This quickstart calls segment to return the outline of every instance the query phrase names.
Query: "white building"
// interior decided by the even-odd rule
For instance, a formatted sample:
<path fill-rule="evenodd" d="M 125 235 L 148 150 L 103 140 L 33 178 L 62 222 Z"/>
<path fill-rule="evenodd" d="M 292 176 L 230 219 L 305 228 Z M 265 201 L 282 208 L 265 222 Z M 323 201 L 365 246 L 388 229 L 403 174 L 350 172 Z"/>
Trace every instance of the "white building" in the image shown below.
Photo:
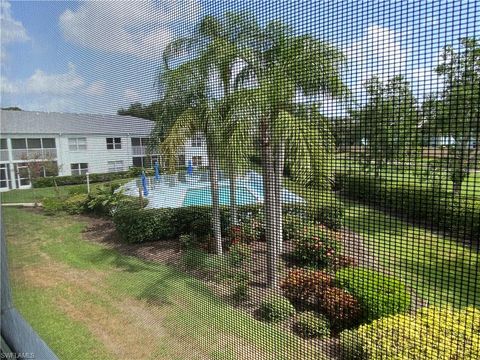
<path fill-rule="evenodd" d="M 135 166 L 149 168 L 158 157 L 147 153 L 147 143 L 155 122 L 130 116 L 56 113 L 2 110 L 0 114 L 0 191 L 30 187 L 28 164 L 35 162 L 51 164 L 41 169 L 42 176 L 60 176 L 123 171 Z M 190 161 L 193 166 L 208 166 L 204 136 L 198 135 L 188 141 L 179 156 L 179 166 L 187 166 Z"/>

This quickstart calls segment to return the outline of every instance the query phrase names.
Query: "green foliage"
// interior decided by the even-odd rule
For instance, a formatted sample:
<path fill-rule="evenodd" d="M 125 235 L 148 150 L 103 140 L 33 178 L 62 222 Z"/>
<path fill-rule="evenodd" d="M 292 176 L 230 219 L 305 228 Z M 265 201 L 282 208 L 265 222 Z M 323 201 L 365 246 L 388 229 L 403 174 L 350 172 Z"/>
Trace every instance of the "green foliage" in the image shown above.
<path fill-rule="evenodd" d="M 208 254 L 200 249 L 196 248 L 189 248 L 182 252 L 181 263 L 189 270 L 203 270 L 206 268 L 208 260 Z"/>
<path fill-rule="evenodd" d="M 179 208 L 143 209 L 139 209 L 137 198 L 126 198 L 134 202 L 134 206 L 122 206 L 126 199 L 121 200 L 113 216 L 114 222 L 121 237 L 128 242 L 142 242 L 160 240 L 170 240 L 175 239 L 184 234 L 191 234 L 195 243 L 200 246 L 207 247 L 212 235 L 211 218 L 211 206 L 194 206 Z M 221 208 L 222 231 L 226 231 L 229 224 L 229 208 Z"/>
<path fill-rule="evenodd" d="M 177 230 L 174 225 L 173 209 L 139 209 L 121 208 L 116 210 L 113 215 L 113 219 L 116 229 L 123 241 L 130 243 L 139 243 L 160 240 L 168 240 L 173 239 L 178 235 Z M 190 230 L 184 233 L 190 233 Z"/>
<path fill-rule="evenodd" d="M 44 211 L 47 215 L 54 215 L 64 210 L 64 199 L 59 197 L 50 197 L 42 200 L 42 204 Z"/>
<path fill-rule="evenodd" d="M 383 82 L 377 77 L 370 78 L 365 86 L 369 97 L 368 103 L 359 109 L 352 112 L 352 116 L 355 120 L 361 133 L 361 139 L 366 140 L 366 154 L 370 160 L 374 160 L 377 167 L 383 162 L 395 159 L 404 160 L 414 154 L 418 145 L 417 132 L 417 126 L 419 118 L 416 108 L 416 101 L 409 84 L 402 76 L 396 76 Z"/>
<path fill-rule="evenodd" d="M 312 338 L 330 336 L 330 326 L 328 320 L 325 316 L 316 313 L 312 311 L 308 311 L 300 314 L 296 317 L 294 327 L 295 331 L 302 336 Z"/>
<path fill-rule="evenodd" d="M 239 267 L 241 266 L 246 262 L 250 261 L 252 256 L 252 252 L 251 248 L 248 244 L 238 243 L 237 244 L 233 244 L 230 248 L 227 254 L 230 264 L 235 267 Z"/>
<path fill-rule="evenodd" d="M 335 259 L 338 257 L 341 247 L 338 241 L 334 237 L 332 231 L 315 224 L 307 224 L 295 240 L 294 247 L 292 254 L 300 266 L 310 267 L 319 269 L 329 267 L 335 263 Z"/>
<path fill-rule="evenodd" d="M 288 299 L 282 296 L 278 295 L 271 295 L 262 301 L 259 310 L 259 314 L 262 319 L 266 321 L 273 322 L 277 322 L 285 320 L 291 316 L 295 313 L 295 309 Z"/>
<path fill-rule="evenodd" d="M 340 333 L 339 339 L 341 347 L 341 351 L 342 359 L 347 360 L 367 360 L 368 358 L 363 348 L 362 340 L 357 334 L 356 330 L 345 330 Z"/>
<path fill-rule="evenodd" d="M 364 175 L 344 174 L 339 176 L 339 181 L 345 194 L 349 197 L 391 209 L 412 219 L 423 220 L 434 226 L 455 236 L 476 239 L 480 237 L 480 201 L 459 196 L 453 197 L 446 191 L 428 183 L 394 183 Z"/>
<path fill-rule="evenodd" d="M 293 240 L 297 237 L 300 232 L 304 227 L 304 221 L 301 217 L 287 213 L 283 215 L 283 228 L 282 226 L 283 234 L 283 240 L 286 241 Z"/>
<path fill-rule="evenodd" d="M 86 184 L 86 175 L 76 175 L 74 176 L 67 176 L 45 177 L 38 177 L 32 180 L 32 184 L 34 188 L 40 188 L 57 186 Z M 119 179 L 127 179 L 133 177 L 130 171 L 122 171 L 124 172 L 106 173 L 95 173 L 89 174 L 90 183 L 107 182 Z"/>
<path fill-rule="evenodd" d="M 80 214 L 84 212 L 85 212 L 86 207 L 88 199 L 88 195 L 87 194 L 83 194 L 79 193 L 81 194 L 76 194 L 71 196 L 64 201 L 63 209 L 69 214 L 73 215 L 74 214 Z"/>
<path fill-rule="evenodd" d="M 338 286 L 345 289 L 355 297 L 360 303 L 365 320 L 369 322 L 382 317 L 399 313 L 408 312 L 411 306 L 411 298 L 405 284 L 391 276 L 372 270 L 364 268 L 345 268 L 338 271 L 335 275 L 335 281 Z"/>
<path fill-rule="evenodd" d="M 344 354 L 351 354 L 347 359 L 366 359 L 370 360 L 391 359 L 414 359 L 418 360 L 443 359 L 451 359 L 468 360 L 477 358 L 480 351 L 480 311 L 474 307 L 460 309 L 428 307 L 420 309 L 415 315 L 400 314 L 379 319 L 370 324 L 362 326 L 354 330 L 340 336 Z"/>
<path fill-rule="evenodd" d="M 118 191 L 119 184 L 111 184 L 96 188 L 94 192 L 90 193 L 86 204 L 88 210 L 98 215 L 111 216 L 119 204 L 125 199 L 125 195 L 120 191 Z"/>

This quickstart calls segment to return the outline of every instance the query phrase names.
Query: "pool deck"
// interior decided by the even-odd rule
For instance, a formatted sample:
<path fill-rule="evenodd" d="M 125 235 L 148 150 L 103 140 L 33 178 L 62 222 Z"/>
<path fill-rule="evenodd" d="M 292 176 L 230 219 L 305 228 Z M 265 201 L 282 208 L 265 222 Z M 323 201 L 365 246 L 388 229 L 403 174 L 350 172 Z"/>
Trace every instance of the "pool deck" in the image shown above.
<path fill-rule="evenodd" d="M 177 208 L 185 206 L 184 203 L 188 190 L 195 189 L 210 188 L 210 181 L 199 181 L 199 178 L 195 176 L 189 176 L 182 182 L 178 181 L 177 177 L 173 175 L 162 176 L 161 181 L 156 181 L 152 178 L 149 178 L 148 193 L 145 197 L 149 202 L 146 208 Z M 249 181 L 249 176 L 237 178 L 237 187 L 243 187 L 253 195 L 257 203 L 262 204 L 264 200 L 263 191 L 263 184 L 259 182 L 257 177 L 255 181 Z M 134 179 L 123 186 L 123 190 L 126 195 L 133 196 L 139 196 L 139 188 L 140 182 Z M 283 202 L 288 203 L 296 202 L 305 203 L 304 199 L 286 189 L 282 189 L 282 198 Z M 229 180 L 223 180 L 219 182 L 219 187 L 225 186 L 229 186 Z"/>

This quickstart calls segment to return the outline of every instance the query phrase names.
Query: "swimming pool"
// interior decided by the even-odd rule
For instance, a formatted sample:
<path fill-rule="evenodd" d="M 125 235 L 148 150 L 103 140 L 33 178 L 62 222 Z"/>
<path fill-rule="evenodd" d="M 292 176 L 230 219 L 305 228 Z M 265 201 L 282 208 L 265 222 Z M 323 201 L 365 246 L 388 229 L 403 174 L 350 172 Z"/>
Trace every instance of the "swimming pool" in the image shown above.
<path fill-rule="evenodd" d="M 192 189 L 187 190 L 183 203 L 183 206 L 204 205 L 209 205 L 212 203 L 211 196 L 211 190 L 209 186 L 204 188 Z M 258 202 L 257 198 L 245 187 L 236 187 L 236 203 L 239 205 L 253 204 Z M 230 188 L 227 184 L 219 187 L 219 196 L 221 205 L 230 205 Z"/>
<path fill-rule="evenodd" d="M 208 173 L 201 173 L 192 175 L 179 174 L 163 175 L 160 179 L 148 178 L 147 183 L 148 193 L 145 197 L 148 201 L 147 208 L 177 208 L 186 206 L 203 205 L 211 205 L 211 196 L 210 183 L 208 180 Z M 253 171 L 249 171 L 244 175 L 237 178 L 236 183 L 236 200 L 238 205 L 257 204 L 263 203 L 264 194 L 263 189 L 263 179 L 261 175 Z M 225 205 L 230 205 L 230 188 L 229 181 L 219 175 L 219 190 L 220 204 Z M 130 181 L 121 187 L 125 195 L 134 196 L 139 196 L 139 192 L 143 192 L 142 180 L 138 179 Z M 286 203 L 305 202 L 302 198 L 286 189 L 282 189 L 282 201 Z"/>

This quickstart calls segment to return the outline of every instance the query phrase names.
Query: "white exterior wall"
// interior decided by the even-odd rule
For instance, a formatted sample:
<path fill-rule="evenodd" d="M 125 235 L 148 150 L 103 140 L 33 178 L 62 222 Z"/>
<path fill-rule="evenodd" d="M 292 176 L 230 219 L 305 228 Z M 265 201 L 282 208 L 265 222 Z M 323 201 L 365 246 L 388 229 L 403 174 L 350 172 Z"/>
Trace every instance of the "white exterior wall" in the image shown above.
<path fill-rule="evenodd" d="M 192 146 L 192 140 L 188 139 L 184 147 L 183 152 L 185 156 L 185 165 L 187 166 L 189 161 L 192 161 L 193 156 L 201 156 L 202 158 L 202 166 L 208 166 L 208 160 L 206 142 L 203 138 L 202 142 L 202 146 L 200 147 L 196 147 Z"/>
<path fill-rule="evenodd" d="M 64 176 L 71 175 L 71 168 L 70 164 L 79 163 L 88 163 L 88 171 L 91 173 L 103 173 L 108 172 L 108 161 L 123 161 L 124 170 L 128 170 L 132 163 L 131 137 L 123 137 L 116 135 L 97 135 L 93 136 L 77 135 L 62 135 L 59 140 L 57 147 L 59 155 L 59 175 Z M 87 146 L 86 150 L 71 151 L 69 148 L 69 138 L 86 138 Z M 106 138 L 110 137 L 120 137 L 122 149 L 107 149 Z"/>

